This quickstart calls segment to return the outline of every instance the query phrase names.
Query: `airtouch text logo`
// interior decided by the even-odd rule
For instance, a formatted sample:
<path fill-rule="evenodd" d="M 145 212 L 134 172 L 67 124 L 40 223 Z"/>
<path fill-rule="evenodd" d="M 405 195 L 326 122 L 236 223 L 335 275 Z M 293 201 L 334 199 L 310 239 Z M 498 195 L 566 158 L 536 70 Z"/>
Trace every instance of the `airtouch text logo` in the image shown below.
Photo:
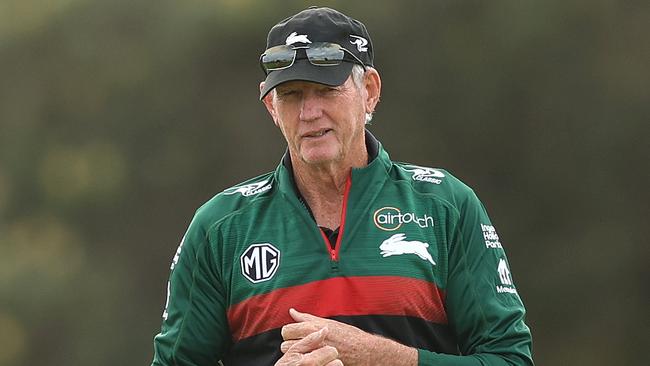
<path fill-rule="evenodd" d="M 425 214 L 421 216 L 416 215 L 415 213 L 409 212 L 402 213 L 400 209 L 395 207 L 384 207 L 375 211 L 373 218 L 374 224 L 380 229 L 386 231 L 393 231 L 397 230 L 405 224 L 410 224 L 412 223 L 417 225 L 421 228 L 434 227 L 434 221 L 433 217 Z"/>

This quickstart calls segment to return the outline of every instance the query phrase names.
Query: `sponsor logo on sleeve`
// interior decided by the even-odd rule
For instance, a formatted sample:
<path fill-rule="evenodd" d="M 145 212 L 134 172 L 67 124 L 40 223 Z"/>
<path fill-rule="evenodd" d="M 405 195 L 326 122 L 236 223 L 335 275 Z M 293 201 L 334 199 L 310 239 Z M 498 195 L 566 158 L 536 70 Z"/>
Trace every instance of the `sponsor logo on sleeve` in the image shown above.
<path fill-rule="evenodd" d="M 182 239 L 173 258 L 170 268 L 172 272 L 178 263 L 183 246 L 185 242 L 185 239 L 187 234 L 185 234 Z M 167 288 L 166 301 L 164 309 L 162 316 L 164 320 L 167 320 L 168 316 L 168 309 L 170 298 L 170 291 L 171 283 L 169 280 L 167 283 Z"/>
<path fill-rule="evenodd" d="M 383 241 L 379 248 L 381 252 L 380 253 L 384 258 L 390 256 L 408 254 L 414 254 L 423 260 L 427 261 L 434 265 L 436 264 L 427 249 L 430 244 L 418 241 L 407 241 L 404 233 L 398 233 Z"/>
<path fill-rule="evenodd" d="M 413 180 L 426 182 L 436 184 L 438 185 L 442 183 L 442 179 L 446 175 L 440 171 L 436 169 L 412 165 L 408 165 L 405 171 L 412 173 L 412 178 Z"/>
<path fill-rule="evenodd" d="M 233 187 L 227 189 L 222 192 L 227 195 L 232 195 L 238 193 L 246 197 L 262 193 L 267 191 L 271 189 L 272 187 L 268 180 L 258 182 L 245 185 Z"/>
<path fill-rule="evenodd" d="M 486 248 L 496 249 L 498 248 L 502 248 L 499 238 L 493 225 L 489 225 L 481 224 L 481 229 L 484 237 Z"/>
<path fill-rule="evenodd" d="M 405 224 L 415 224 L 421 228 L 428 228 L 434 226 L 434 220 L 432 216 L 426 214 L 422 215 L 417 215 L 413 212 L 402 212 L 399 208 L 393 207 L 384 207 L 375 211 L 373 215 L 373 221 L 376 227 L 385 231 L 394 231 L 400 229 Z"/>
<path fill-rule="evenodd" d="M 173 270 L 177 264 L 181 254 L 183 246 L 185 242 L 186 235 L 184 235 L 176 251 L 171 264 L 170 269 Z"/>
<path fill-rule="evenodd" d="M 513 285 L 511 274 L 505 259 L 501 258 L 498 264 L 497 270 L 501 284 L 496 286 L 497 293 L 506 293 L 517 294 L 517 291 Z"/>
<path fill-rule="evenodd" d="M 241 256 L 240 260 L 242 273 L 244 277 L 253 283 L 258 283 L 266 281 L 272 278 L 275 274 L 280 264 L 280 251 L 270 243 L 262 243 L 258 244 L 251 244 Z"/>

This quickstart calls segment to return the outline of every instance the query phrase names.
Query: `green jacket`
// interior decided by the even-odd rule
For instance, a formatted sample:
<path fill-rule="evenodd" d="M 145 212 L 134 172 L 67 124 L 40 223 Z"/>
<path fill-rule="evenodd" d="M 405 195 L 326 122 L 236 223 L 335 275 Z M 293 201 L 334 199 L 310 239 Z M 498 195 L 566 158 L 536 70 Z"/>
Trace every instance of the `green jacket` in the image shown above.
<path fill-rule="evenodd" d="M 333 244 L 315 222 L 294 184 L 290 161 L 286 156 L 276 170 L 221 192 L 197 210 L 173 260 L 162 329 L 154 340 L 155 355 L 152 365 L 216 365 L 219 359 L 226 365 L 273 365 L 280 356 L 281 327 L 292 321 L 288 313 L 290 307 L 319 316 L 339 320 L 419 349 L 419 365 L 532 365 L 530 332 L 524 321 L 525 310 L 513 282 L 504 250 L 483 206 L 472 190 L 446 171 L 394 162 L 373 136 L 367 133 L 366 141 L 372 161 L 365 168 L 353 169 L 346 188 L 341 224 Z"/>

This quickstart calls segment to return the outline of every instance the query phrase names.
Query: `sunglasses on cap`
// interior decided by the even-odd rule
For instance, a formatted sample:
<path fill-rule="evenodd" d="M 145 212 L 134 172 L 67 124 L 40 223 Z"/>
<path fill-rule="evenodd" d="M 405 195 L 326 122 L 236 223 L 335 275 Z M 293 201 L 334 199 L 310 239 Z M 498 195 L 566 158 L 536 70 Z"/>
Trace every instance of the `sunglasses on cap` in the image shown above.
<path fill-rule="evenodd" d="M 292 66 L 296 60 L 297 50 L 304 49 L 308 60 L 313 66 L 336 66 L 344 62 L 345 55 L 351 56 L 356 63 L 360 64 L 365 71 L 366 67 L 362 61 L 350 51 L 339 45 L 334 43 L 324 42 L 316 42 L 305 46 L 278 45 L 268 49 L 260 56 L 260 64 L 266 76 L 272 71 L 280 70 L 288 68 Z"/>

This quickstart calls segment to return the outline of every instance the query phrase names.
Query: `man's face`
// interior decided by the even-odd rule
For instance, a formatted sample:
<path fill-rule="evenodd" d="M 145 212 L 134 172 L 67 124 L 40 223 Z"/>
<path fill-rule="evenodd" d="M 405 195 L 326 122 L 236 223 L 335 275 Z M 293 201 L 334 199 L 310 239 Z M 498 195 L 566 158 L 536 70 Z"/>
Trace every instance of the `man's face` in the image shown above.
<path fill-rule="evenodd" d="M 275 88 L 275 96 L 272 92 L 264 101 L 276 124 L 281 130 L 288 144 L 292 157 L 297 158 L 310 165 L 321 165 L 354 158 L 350 154 L 359 154 L 365 151 L 364 139 L 365 109 L 367 93 L 365 88 L 357 88 L 350 76 L 342 86 L 332 87 L 317 83 L 301 81 L 292 81 L 281 84 Z"/>

